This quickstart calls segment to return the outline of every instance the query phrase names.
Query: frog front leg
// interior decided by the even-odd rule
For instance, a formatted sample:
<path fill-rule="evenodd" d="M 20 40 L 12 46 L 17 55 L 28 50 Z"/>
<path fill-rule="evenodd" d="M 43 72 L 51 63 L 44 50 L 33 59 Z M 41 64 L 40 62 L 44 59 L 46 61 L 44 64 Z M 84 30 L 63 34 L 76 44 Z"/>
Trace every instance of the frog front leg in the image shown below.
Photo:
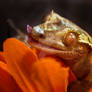
<path fill-rule="evenodd" d="M 92 87 L 92 64 L 91 66 L 91 70 L 87 76 L 86 77 L 86 78 L 79 80 L 77 80 L 71 83 L 68 87 L 68 92 L 89 92 L 89 91 Z"/>
<path fill-rule="evenodd" d="M 68 88 L 68 92 L 87 92 L 91 89 L 89 88 L 92 88 L 92 63 L 89 61 L 83 61 L 85 62 L 81 62 L 78 66 L 79 67 L 74 67 L 77 68 L 77 71 L 74 71 L 76 76 L 77 76 L 78 80 L 77 80 L 70 84 Z M 89 58 L 88 60 L 90 60 Z M 89 57 L 90 59 L 90 56 Z"/>
<path fill-rule="evenodd" d="M 92 88 L 92 82 L 88 80 L 80 80 L 82 81 L 76 80 L 78 81 L 75 81 L 68 86 L 68 92 L 89 92 L 90 88 Z"/>

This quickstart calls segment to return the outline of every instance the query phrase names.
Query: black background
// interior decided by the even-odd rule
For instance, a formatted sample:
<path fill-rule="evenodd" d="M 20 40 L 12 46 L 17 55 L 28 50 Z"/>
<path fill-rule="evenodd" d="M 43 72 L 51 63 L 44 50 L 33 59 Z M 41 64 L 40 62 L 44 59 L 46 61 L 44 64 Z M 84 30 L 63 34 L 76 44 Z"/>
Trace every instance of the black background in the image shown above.
<path fill-rule="evenodd" d="M 92 0 L 0 0 L 0 48 L 1 50 L 1 45 L 6 38 L 11 37 L 13 32 L 10 28 L 7 22 L 8 19 L 14 20 L 13 21 L 16 25 L 19 28 L 23 31 L 25 32 L 26 28 L 26 25 L 29 24 L 32 26 L 36 25 L 40 23 L 41 23 L 41 21 L 42 17 L 48 13 L 53 9 L 54 11 L 67 18 L 71 20 L 88 32 L 91 36 L 92 34 Z"/>

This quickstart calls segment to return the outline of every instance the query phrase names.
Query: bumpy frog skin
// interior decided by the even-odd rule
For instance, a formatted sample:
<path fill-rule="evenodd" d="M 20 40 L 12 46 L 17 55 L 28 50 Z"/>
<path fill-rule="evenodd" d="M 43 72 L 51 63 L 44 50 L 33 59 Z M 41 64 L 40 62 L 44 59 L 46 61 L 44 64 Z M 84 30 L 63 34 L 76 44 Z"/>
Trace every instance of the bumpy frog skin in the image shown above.
<path fill-rule="evenodd" d="M 29 25 L 27 28 L 29 38 L 28 43 L 32 46 L 40 50 L 57 56 L 61 58 L 72 70 L 79 80 L 82 79 L 84 80 L 89 73 L 90 78 L 87 80 L 91 82 L 87 82 L 92 86 L 92 73 L 90 73 L 90 71 L 92 72 L 92 66 L 89 61 L 90 56 L 92 51 L 92 39 L 90 35 L 85 31 L 67 19 L 58 15 L 58 14 L 52 11 L 49 15 L 45 17 L 43 23 L 33 27 L 32 29 Z M 76 86 L 78 82 L 79 81 L 75 82 L 75 86 Z M 84 91 L 84 89 L 86 87 L 82 87 Z M 88 86 L 87 89 L 91 87 L 89 86 Z M 85 92 L 83 91 L 78 91 L 81 92 Z M 72 92 L 71 90 L 70 92 Z M 75 92 L 77 92 L 76 90 Z"/>
<path fill-rule="evenodd" d="M 45 18 L 44 23 L 41 24 L 33 27 L 33 28 L 30 32 L 29 36 L 31 37 L 28 37 L 34 39 L 35 42 L 39 42 L 40 44 L 40 45 L 35 43 L 34 42 L 34 47 L 36 44 L 36 47 L 40 49 L 44 50 L 49 51 L 49 53 L 55 54 L 62 58 L 66 60 L 75 60 L 73 59 L 78 58 L 82 56 L 82 57 L 86 55 L 84 54 L 87 54 L 90 48 L 91 50 L 92 46 L 92 38 L 82 29 L 73 23 L 63 17 L 59 16 L 56 12 L 55 14 L 53 11 L 46 17 Z M 42 45 L 44 46 L 41 46 Z M 38 45 L 38 47 L 37 46 Z"/>

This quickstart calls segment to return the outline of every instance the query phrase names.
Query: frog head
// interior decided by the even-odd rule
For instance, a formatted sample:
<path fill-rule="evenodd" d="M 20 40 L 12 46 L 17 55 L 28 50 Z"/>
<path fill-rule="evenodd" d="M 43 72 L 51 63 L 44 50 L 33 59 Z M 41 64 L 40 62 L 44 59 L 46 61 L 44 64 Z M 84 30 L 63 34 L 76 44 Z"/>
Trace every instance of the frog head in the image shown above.
<path fill-rule="evenodd" d="M 86 57 L 92 47 L 92 39 L 90 35 L 89 37 L 89 34 L 79 27 L 67 19 L 63 17 L 62 17 L 53 11 L 51 11 L 49 15 L 44 18 L 44 22 L 43 23 L 33 27 L 31 30 L 29 25 L 28 28 L 28 32 L 29 30 L 28 36 L 29 34 L 29 39 L 28 43 L 32 46 L 43 51 L 45 51 L 49 53 L 54 54 L 64 59 L 65 60 L 72 60 L 76 59 L 80 57 Z"/>

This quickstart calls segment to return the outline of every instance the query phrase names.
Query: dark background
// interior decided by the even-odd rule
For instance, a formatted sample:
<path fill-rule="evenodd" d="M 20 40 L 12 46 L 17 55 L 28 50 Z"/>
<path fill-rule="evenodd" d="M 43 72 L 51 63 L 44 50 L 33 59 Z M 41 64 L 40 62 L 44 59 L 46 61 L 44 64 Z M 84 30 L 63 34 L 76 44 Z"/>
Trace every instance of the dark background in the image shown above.
<path fill-rule="evenodd" d="M 23 32 L 27 32 L 25 31 L 26 29 L 26 25 L 29 24 L 33 26 L 38 24 L 42 22 L 41 21 L 42 17 L 48 13 L 53 9 L 54 11 L 67 18 L 71 20 L 88 32 L 91 36 L 92 34 L 92 0 L 0 0 L 0 50 L 2 45 L 1 45 L 6 38 L 13 36 L 14 33 L 13 32 L 11 28 L 7 22 L 8 19 L 14 20 L 13 21 L 17 27 L 21 29 Z"/>

